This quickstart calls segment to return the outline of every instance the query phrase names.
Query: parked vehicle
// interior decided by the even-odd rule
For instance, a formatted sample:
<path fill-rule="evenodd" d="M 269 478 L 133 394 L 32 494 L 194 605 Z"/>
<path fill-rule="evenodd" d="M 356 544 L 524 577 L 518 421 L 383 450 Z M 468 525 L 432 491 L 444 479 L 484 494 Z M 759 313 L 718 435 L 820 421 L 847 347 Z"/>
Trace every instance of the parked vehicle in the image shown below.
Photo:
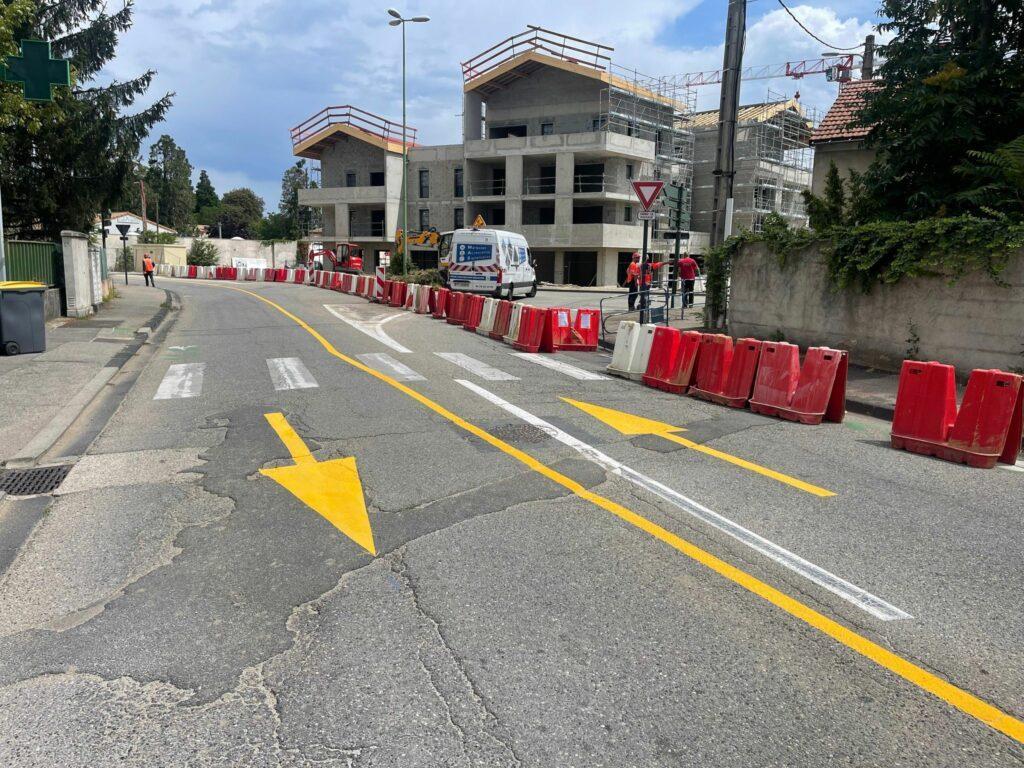
<path fill-rule="evenodd" d="M 311 250 L 306 262 L 311 264 L 313 268 L 336 272 L 344 272 L 358 274 L 362 273 L 363 263 L 363 252 L 360 246 L 348 243 L 338 243 L 336 252 L 329 249 Z"/>
<path fill-rule="evenodd" d="M 527 241 L 522 235 L 502 230 L 468 228 L 442 234 L 439 246 L 439 260 L 442 270 L 447 270 L 447 284 L 452 289 L 512 299 L 517 294 L 532 298 L 537 292 L 537 280 Z"/>

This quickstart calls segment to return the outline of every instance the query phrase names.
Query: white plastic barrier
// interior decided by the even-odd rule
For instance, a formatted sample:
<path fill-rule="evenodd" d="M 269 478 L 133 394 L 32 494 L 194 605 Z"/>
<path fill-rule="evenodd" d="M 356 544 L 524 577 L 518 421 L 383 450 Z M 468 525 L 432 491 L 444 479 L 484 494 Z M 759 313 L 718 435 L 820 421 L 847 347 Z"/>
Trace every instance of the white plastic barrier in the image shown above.
<path fill-rule="evenodd" d="M 620 324 L 616 336 L 616 341 L 611 362 L 607 367 L 607 371 L 611 374 L 635 380 L 640 380 L 646 371 L 650 355 L 656 325 L 641 325 L 632 321 L 627 321 Z"/>
<path fill-rule="evenodd" d="M 514 303 L 512 309 L 509 324 L 508 333 L 503 337 L 504 343 L 511 344 L 518 338 L 519 327 L 524 304 L 518 303 Z"/>
<path fill-rule="evenodd" d="M 407 287 L 407 291 L 403 308 L 407 310 L 415 310 L 417 297 L 419 295 L 419 291 L 422 290 L 423 286 L 416 284 L 409 284 Z"/>
<path fill-rule="evenodd" d="M 432 286 L 428 285 L 420 285 L 416 295 L 416 301 L 414 307 L 414 311 L 418 314 L 429 314 L 429 307 L 430 295 Z"/>
<path fill-rule="evenodd" d="M 493 328 L 495 316 L 499 300 L 492 298 L 485 298 L 480 322 L 475 330 L 477 334 L 487 336 Z"/>
<path fill-rule="evenodd" d="M 294 283 L 295 281 L 296 269 L 290 269 L 286 271 L 286 278 L 285 282 Z"/>

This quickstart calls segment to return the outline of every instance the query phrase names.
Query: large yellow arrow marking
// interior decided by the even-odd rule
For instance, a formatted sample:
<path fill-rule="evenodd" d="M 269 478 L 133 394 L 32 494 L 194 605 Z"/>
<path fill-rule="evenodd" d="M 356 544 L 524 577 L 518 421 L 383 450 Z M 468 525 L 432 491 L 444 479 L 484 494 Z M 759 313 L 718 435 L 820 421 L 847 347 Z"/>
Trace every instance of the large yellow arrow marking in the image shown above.
<path fill-rule="evenodd" d="M 371 554 L 376 555 L 374 539 L 365 504 L 363 492 L 354 457 L 318 462 L 310 453 L 306 445 L 281 413 L 269 413 L 264 416 L 286 447 L 295 463 L 294 465 L 260 470 L 262 474 L 272 479 L 330 522 L 340 531 Z"/>
<path fill-rule="evenodd" d="M 835 493 L 749 461 L 681 437 L 677 432 L 686 431 L 682 428 L 596 405 L 582 402 L 563 397 L 562 400 L 580 409 L 624 435 L 655 435 L 697 451 L 728 462 L 742 468 L 773 479 L 798 489 L 823 498 L 835 496 Z"/>

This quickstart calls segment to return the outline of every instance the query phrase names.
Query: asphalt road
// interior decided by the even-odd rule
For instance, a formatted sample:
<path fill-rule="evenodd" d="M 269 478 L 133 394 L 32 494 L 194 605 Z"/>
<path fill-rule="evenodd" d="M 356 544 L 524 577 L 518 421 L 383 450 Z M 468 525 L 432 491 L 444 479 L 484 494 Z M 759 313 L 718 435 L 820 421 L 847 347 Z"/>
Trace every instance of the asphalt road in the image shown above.
<path fill-rule="evenodd" d="M 607 355 L 561 353 L 552 357 L 574 368 L 554 370 L 452 325 L 305 286 L 162 280 L 183 302 L 176 321 L 127 396 L 0 576 L 0 765 L 23 766 L 823 766 L 1019 766 L 1024 759 L 1024 634 L 1020 471 L 973 470 L 889 449 L 886 424 L 861 417 L 810 428 L 671 395 L 601 375 Z M 294 463 L 265 414 L 281 412 L 318 462 L 355 457 L 376 549 L 374 557 L 260 471 Z M 563 397 L 684 427 L 683 438 L 726 455 L 712 456 L 657 435 L 624 436 Z M 725 459 L 736 456 L 779 474 L 771 477 Z M 7 501 L 1 515 L 24 514 L 19 502 Z"/>

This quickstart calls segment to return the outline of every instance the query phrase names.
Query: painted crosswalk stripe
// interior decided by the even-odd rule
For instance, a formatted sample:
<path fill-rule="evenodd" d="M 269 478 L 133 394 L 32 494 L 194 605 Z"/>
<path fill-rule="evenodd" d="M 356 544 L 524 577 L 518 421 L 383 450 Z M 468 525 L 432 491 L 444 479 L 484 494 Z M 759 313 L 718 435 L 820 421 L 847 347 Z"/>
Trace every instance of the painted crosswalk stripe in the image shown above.
<path fill-rule="evenodd" d="M 485 380 L 492 381 L 519 381 L 519 378 L 462 353 L 450 353 L 436 352 L 435 355 L 474 374 Z"/>
<path fill-rule="evenodd" d="M 377 370 L 386 373 L 399 381 L 424 381 L 425 377 L 401 363 L 386 353 L 371 353 L 356 355 L 360 360 Z"/>
<path fill-rule="evenodd" d="M 205 363 L 172 364 L 165 375 L 154 397 L 157 400 L 199 397 L 202 391 Z"/>
<path fill-rule="evenodd" d="M 274 388 L 279 391 L 286 390 L 314 388 L 318 387 L 318 383 L 301 360 L 297 358 L 278 358 L 266 360 Z"/>
<path fill-rule="evenodd" d="M 574 379 L 591 381 L 602 380 L 609 380 L 608 377 L 576 367 L 547 355 L 536 353 L 525 353 L 515 352 L 511 355 L 526 360 L 562 373 Z"/>

